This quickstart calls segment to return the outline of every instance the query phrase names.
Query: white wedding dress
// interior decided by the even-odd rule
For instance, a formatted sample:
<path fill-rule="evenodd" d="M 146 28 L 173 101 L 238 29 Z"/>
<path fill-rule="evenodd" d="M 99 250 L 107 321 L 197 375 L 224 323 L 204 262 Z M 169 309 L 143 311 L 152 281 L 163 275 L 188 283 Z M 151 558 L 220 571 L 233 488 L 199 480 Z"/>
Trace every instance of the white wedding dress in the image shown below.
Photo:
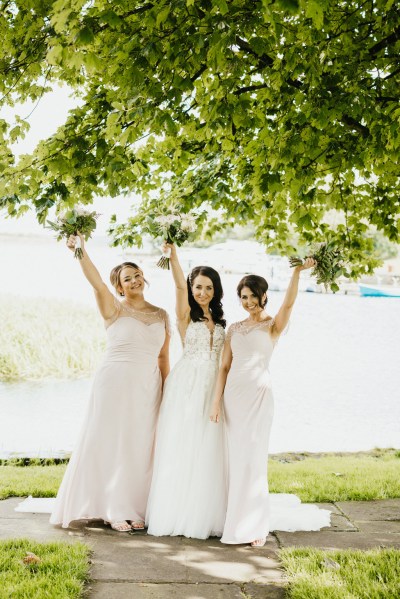
<path fill-rule="evenodd" d="M 227 497 L 226 460 L 226 447 L 224 429 L 211 422 L 209 417 L 225 334 L 223 327 L 217 324 L 212 334 L 204 322 L 190 322 L 185 335 L 183 355 L 174 367 L 166 380 L 157 429 L 153 474 L 146 515 L 148 533 L 156 536 L 175 535 L 198 538 L 222 535 Z"/>

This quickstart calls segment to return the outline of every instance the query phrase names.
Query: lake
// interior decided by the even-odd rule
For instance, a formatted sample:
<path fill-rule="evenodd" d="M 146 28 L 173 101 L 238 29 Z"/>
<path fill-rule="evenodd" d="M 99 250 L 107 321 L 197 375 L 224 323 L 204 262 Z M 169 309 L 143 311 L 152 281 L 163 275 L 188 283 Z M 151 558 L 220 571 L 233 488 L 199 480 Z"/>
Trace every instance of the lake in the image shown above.
<path fill-rule="evenodd" d="M 271 370 L 274 383 L 275 413 L 270 449 L 273 453 L 287 451 L 351 451 L 366 450 L 376 447 L 400 447 L 400 298 L 362 298 L 356 295 L 299 293 L 288 332 L 280 339 L 271 363 Z M 86 407 L 91 385 L 91 379 L 84 380 L 28 382 L 0 385 L 0 456 L 5 457 L 13 454 L 57 456 L 73 448 Z M 0 236 L 0 261 L 1 293 L 24 297 L 63 298 L 95 307 L 93 295 L 71 253 L 49 236 L 33 238 L 28 237 Z M 135 257 L 144 267 L 146 277 L 151 283 L 147 293 L 148 300 L 163 306 L 173 315 L 174 290 L 170 273 L 153 267 L 156 258 L 143 257 L 139 253 Z M 106 247 L 103 240 L 97 239 L 90 244 L 90 254 L 106 281 L 112 266 L 122 261 L 121 250 Z M 240 274 L 222 274 L 225 296 L 225 310 L 229 323 L 245 317 L 234 292 Z M 278 309 L 284 293 L 271 291 L 267 310 L 273 315 Z M 175 338 L 173 354 L 175 361 L 179 353 L 179 344 Z M 203 250 L 206 263 L 207 250 Z"/>

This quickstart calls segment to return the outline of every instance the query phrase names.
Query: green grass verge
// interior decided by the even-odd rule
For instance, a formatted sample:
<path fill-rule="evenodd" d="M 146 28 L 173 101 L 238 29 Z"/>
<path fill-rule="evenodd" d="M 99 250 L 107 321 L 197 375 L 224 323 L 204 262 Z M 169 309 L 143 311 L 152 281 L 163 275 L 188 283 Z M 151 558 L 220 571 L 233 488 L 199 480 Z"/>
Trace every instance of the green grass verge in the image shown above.
<path fill-rule="evenodd" d="M 330 502 L 335 501 L 383 499 L 400 497 L 400 459 L 396 450 L 377 450 L 368 454 L 332 455 L 318 457 L 298 456 L 305 458 L 297 461 L 280 462 L 277 458 L 269 461 L 268 472 L 270 493 L 295 493 L 303 502 Z"/>
<path fill-rule="evenodd" d="M 84 585 L 88 579 L 89 567 L 89 548 L 81 543 L 70 544 L 57 542 L 47 543 L 39 543 L 24 539 L 0 541 L 0 588 L 1 597 L 16 599 L 74 599 L 83 597 Z M 28 552 L 34 553 L 41 561 L 37 563 L 24 564 L 23 560 Z"/>
<path fill-rule="evenodd" d="M 10 465 L 0 466 L 0 499 L 4 499 L 10 497 L 23 497 L 31 495 L 34 497 L 55 497 L 59 488 L 66 466 L 63 464 L 55 466 L 38 466 L 36 465 L 24 467 Z"/>
<path fill-rule="evenodd" d="M 400 454 L 394 450 L 376 450 L 367 454 L 331 455 L 316 457 L 293 454 L 272 457 L 269 461 L 269 483 L 270 491 L 276 493 L 294 493 L 306 502 L 331 502 L 335 501 L 383 499 L 400 497 Z M 55 465 L 48 461 L 49 465 L 40 465 L 34 461 L 27 466 L 25 460 L 16 460 L 0 466 L 0 499 L 16 496 L 52 497 L 56 495 L 66 467 L 64 463 Z"/>
<path fill-rule="evenodd" d="M 289 582 L 287 593 L 287 599 L 398 599 L 400 595 L 400 551 L 393 549 L 379 549 L 367 551 L 346 550 L 340 551 L 325 551 L 308 548 L 300 549 L 284 549 L 278 553 L 283 563 Z"/>
<path fill-rule="evenodd" d="M 0 296 L 0 320 L 2 324 L 0 331 L 0 381 L 39 380 L 45 378 L 69 378 L 87 376 L 92 373 L 105 346 L 105 335 L 101 320 L 94 309 L 77 306 L 71 302 L 40 299 L 23 299 L 10 296 Z"/>

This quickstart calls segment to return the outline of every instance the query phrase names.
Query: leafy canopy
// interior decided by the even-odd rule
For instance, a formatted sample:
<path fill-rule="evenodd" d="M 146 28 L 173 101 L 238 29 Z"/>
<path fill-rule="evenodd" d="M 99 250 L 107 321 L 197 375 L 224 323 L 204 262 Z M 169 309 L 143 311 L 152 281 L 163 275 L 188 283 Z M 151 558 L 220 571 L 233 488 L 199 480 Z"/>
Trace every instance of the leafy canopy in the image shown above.
<path fill-rule="evenodd" d="M 15 217 L 32 207 L 43 224 L 51 206 L 71 207 L 77 202 L 90 203 L 96 195 L 141 194 L 143 212 L 149 214 L 157 203 L 177 203 L 182 211 L 208 206 L 218 211 L 218 219 L 205 224 L 209 234 L 229 224 L 254 222 L 257 238 L 271 248 L 292 252 L 293 231 L 301 244 L 330 240 L 340 244 L 353 265 L 352 275 L 370 270 L 377 264 L 369 231 L 371 224 L 392 241 L 399 242 L 400 52 L 400 6 L 392 0 L 130 0 L 4 0 L 0 4 L 0 91 L 2 104 L 39 99 L 56 82 L 67 82 L 80 98 L 79 106 L 71 111 L 64 125 L 51 138 L 41 142 L 33 153 L 16 161 L 9 146 L 24 135 L 30 124 L 19 118 L 13 125 L 0 119 L 0 205 Z M 140 241 L 133 222 L 112 226 L 116 243 L 134 244 Z"/>

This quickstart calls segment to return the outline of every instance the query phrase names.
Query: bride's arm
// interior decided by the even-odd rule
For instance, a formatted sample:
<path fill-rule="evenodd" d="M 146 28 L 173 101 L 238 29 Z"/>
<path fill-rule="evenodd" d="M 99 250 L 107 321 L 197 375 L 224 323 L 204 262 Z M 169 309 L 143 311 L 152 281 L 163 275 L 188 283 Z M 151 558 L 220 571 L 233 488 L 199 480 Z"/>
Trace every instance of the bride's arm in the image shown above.
<path fill-rule="evenodd" d="M 230 343 L 230 339 L 226 339 L 224 346 L 221 360 L 221 364 L 218 375 L 216 385 L 213 402 L 210 414 L 210 420 L 216 423 L 218 423 L 220 419 L 221 407 L 222 400 L 227 378 L 232 362 L 232 352 Z"/>
<path fill-rule="evenodd" d="M 298 288 L 300 273 L 303 270 L 315 267 L 316 261 L 311 258 L 306 258 L 303 265 L 295 267 L 287 290 L 282 304 L 274 320 L 274 323 L 272 327 L 272 335 L 280 335 L 287 325 L 298 293 Z"/>
<path fill-rule="evenodd" d="M 104 319 L 110 319 L 115 312 L 115 304 L 114 297 L 102 279 L 97 269 L 86 252 L 84 239 L 82 235 L 78 233 L 79 239 L 80 237 L 83 256 L 78 262 L 79 262 L 84 275 L 93 288 L 100 313 Z M 67 247 L 74 252 L 77 236 L 71 235 L 67 241 Z"/>
<path fill-rule="evenodd" d="M 188 299 L 187 283 L 178 258 L 176 247 L 174 244 L 164 243 L 163 248 L 163 252 L 170 248 L 171 252 L 170 259 L 170 264 L 176 291 L 176 314 L 178 322 L 178 326 L 183 323 L 186 326 L 189 321 L 190 307 Z"/>

